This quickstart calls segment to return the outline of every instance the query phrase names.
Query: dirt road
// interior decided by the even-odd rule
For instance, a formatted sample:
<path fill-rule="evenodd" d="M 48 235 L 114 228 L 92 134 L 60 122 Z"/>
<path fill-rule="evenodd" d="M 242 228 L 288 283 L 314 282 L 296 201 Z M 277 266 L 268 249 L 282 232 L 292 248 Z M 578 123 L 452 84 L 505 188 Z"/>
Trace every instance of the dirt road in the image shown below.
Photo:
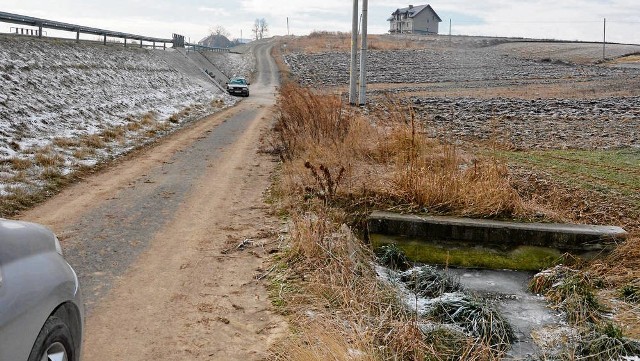
<path fill-rule="evenodd" d="M 261 135 L 268 128 L 278 78 L 276 66 L 269 54 L 269 44 L 256 45 L 258 76 L 251 89 L 252 95 L 233 108 L 197 122 L 148 149 L 70 188 L 39 207 L 23 215 L 23 219 L 44 223 L 59 234 L 67 258 L 79 274 L 88 309 L 83 356 L 83 360 L 253 360 L 262 358 L 284 327 L 282 320 L 272 313 L 264 285 L 255 278 L 263 272 L 263 262 L 280 226 L 279 220 L 268 217 L 262 196 L 274 166 L 269 158 L 257 153 Z"/>

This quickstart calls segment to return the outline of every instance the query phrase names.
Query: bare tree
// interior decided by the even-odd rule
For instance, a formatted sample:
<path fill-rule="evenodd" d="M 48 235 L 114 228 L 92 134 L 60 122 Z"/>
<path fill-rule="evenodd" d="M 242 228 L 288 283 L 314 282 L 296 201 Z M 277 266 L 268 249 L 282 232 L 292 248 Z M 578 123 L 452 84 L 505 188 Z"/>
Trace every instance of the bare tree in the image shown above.
<path fill-rule="evenodd" d="M 255 40 L 259 40 L 260 38 L 260 20 L 258 19 L 256 19 L 253 25 L 252 30 L 253 36 Z"/>
<path fill-rule="evenodd" d="M 260 39 L 265 38 L 263 37 L 268 36 L 268 24 L 264 18 L 263 18 L 259 20 L 259 25 Z"/>
<path fill-rule="evenodd" d="M 231 34 L 227 29 L 220 25 L 218 25 L 210 29 L 210 34 L 212 35 L 223 36 L 227 38 L 229 38 L 229 37 Z"/>
<path fill-rule="evenodd" d="M 264 18 L 260 19 L 255 19 L 255 21 L 252 28 L 252 32 L 254 35 L 254 39 L 257 40 L 262 39 L 266 36 L 268 35 L 268 24 Z"/>

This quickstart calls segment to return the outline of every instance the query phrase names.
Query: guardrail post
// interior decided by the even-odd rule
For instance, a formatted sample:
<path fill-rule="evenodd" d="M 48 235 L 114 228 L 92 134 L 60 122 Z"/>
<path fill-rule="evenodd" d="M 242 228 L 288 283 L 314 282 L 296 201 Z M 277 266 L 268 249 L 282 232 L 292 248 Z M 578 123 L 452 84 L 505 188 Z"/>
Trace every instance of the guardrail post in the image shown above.
<path fill-rule="evenodd" d="M 153 47 L 154 51 L 156 47 L 156 43 L 154 40 L 153 42 Z"/>
<path fill-rule="evenodd" d="M 163 50 L 166 50 L 166 43 L 163 43 Z"/>
<path fill-rule="evenodd" d="M 42 24 L 38 24 L 39 31 L 38 32 L 39 35 L 38 36 L 40 39 L 42 36 Z"/>
<path fill-rule="evenodd" d="M 124 46 L 126 49 L 127 45 L 127 39 L 125 36 L 124 41 Z"/>
<path fill-rule="evenodd" d="M 80 33 L 79 29 L 77 29 L 76 32 L 76 43 L 79 43 Z"/>
<path fill-rule="evenodd" d="M 140 48 L 144 47 L 143 46 L 143 42 L 141 38 L 140 40 Z"/>
<path fill-rule="evenodd" d="M 103 45 L 106 45 L 107 43 L 107 37 L 105 33 L 103 40 Z"/>

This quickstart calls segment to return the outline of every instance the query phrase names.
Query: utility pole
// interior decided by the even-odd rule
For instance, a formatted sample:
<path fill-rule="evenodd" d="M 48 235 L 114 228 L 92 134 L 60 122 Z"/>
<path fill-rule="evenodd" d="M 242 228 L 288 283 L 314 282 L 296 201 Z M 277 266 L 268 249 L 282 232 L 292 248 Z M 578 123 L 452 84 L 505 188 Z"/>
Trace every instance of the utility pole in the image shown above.
<path fill-rule="evenodd" d="M 349 101 L 351 105 L 355 105 L 357 101 L 357 58 L 357 46 L 358 38 L 357 40 L 358 26 L 358 0 L 353 0 L 352 28 L 351 41 L 351 53 L 350 76 L 350 80 Z"/>
<path fill-rule="evenodd" d="M 288 37 L 290 35 L 289 26 L 289 19 L 288 17 L 286 18 L 287 22 L 287 33 Z"/>
<path fill-rule="evenodd" d="M 603 60 L 607 59 L 606 58 L 606 18 L 604 18 L 603 35 Z"/>
<path fill-rule="evenodd" d="M 361 42 L 360 65 L 360 84 L 359 101 L 359 105 L 365 105 L 366 101 L 366 73 L 367 51 L 367 33 L 368 11 L 368 0 L 363 0 L 362 19 L 362 37 Z"/>
<path fill-rule="evenodd" d="M 449 41 L 451 44 L 452 28 L 452 21 L 450 17 L 449 26 Z"/>

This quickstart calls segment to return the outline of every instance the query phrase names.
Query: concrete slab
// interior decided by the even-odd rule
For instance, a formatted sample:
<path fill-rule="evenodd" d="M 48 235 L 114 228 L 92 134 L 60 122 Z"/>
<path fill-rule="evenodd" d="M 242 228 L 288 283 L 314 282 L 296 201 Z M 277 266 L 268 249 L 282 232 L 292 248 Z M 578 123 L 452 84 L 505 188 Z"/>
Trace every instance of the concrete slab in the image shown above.
<path fill-rule="evenodd" d="M 527 245 L 554 248 L 565 251 L 594 251 L 610 249 L 627 238 L 627 233 L 623 228 L 612 226 L 545 223 L 523 223 L 478 219 L 432 216 L 410 215 L 375 211 L 368 217 L 368 227 L 369 233 L 388 235 L 397 235 L 418 238 L 433 241 L 462 241 L 490 245 Z"/>

